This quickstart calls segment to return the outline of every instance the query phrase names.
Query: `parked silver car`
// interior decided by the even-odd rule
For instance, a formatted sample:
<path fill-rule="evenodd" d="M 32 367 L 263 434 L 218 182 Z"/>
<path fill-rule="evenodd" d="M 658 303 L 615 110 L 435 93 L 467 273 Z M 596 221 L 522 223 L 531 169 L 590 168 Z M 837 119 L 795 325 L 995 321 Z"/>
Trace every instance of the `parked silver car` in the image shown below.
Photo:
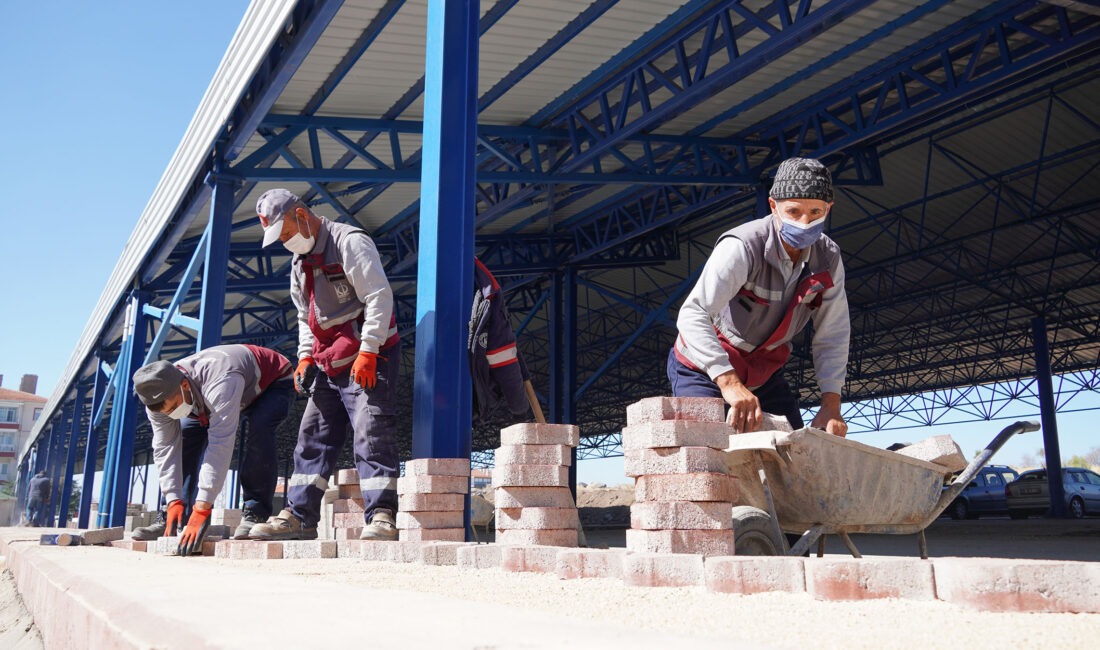
<path fill-rule="evenodd" d="M 1024 471 L 1018 479 L 1006 485 L 1005 494 L 1009 515 L 1014 519 L 1021 519 L 1031 515 L 1042 515 L 1050 508 L 1050 500 L 1046 469 Z M 1071 467 L 1062 470 L 1065 499 L 1067 513 L 1076 518 L 1081 518 L 1089 514 L 1100 515 L 1100 474 L 1086 469 Z"/>

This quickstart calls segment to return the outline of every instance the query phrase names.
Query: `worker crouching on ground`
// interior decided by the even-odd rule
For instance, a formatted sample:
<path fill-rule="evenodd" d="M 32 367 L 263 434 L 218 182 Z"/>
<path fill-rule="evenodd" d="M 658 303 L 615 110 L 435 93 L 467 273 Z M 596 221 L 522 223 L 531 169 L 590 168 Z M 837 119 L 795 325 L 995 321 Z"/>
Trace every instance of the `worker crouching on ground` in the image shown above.
<path fill-rule="evenodd" d="M 276 429 L 287 415 L 294 395 L 291 377 L 293 366 L 287 358 L 273 350 L 251 345 L 217 345 L 175 362 L 157 361 L 140 368 L 134 375 L 134 390 L 146 408 L 153 433 L 153 455 L 159 470 L 160 487 L 166 502 L 165 533 L 173 536 L 180 525 L 179 553 L 186 556 L 201 548 L 215 498 L 221 492 L 232 457 L 240 418 L 249 422 L 238 467 L 243 499 L 242 520 L 233 537 L 246 539 L 250 528 L 271 516 L 273 495 L 277 479 Z M 205 440 L 196 490 L 190 493 L 183 484 L 185 448 L 200 448 Z M 185 526 L 183 522 L 188 504 L 192 507 Z M 194 498 L 192 505 L 185 501 Z"/>
<path fill-rule="evenodd" d="M 730 405 L 729 423 L 742 433 L 759 429 L 764 412 L 785 416 L 795 429 L 803 427 L 797 399 L 781 371 L 791 352 L 791 340 L 813 319 L 812 353 L 815 373 L 821 392 L 821 406 L 811 425 L 838 436 L 846 436 L 847 426 L 841 415 L 841 392 L 845 379 L 850 337 L 850 325 L 841 252 L 836 243 L 822 233 L 834 198 L 829 170 L 816 159 L 791 158 L 779 165 L 769 198 L 771 214 L 735 227 L 721 235 L 704 267 L 701 276 L 679 311 L 677 339 L 668 357 L 667 371 L 675 397 L 722 397 Z"/>
<path fill-rule="evenodd" d="M 294 255 L 289 292 L 298 312 L 299 362 L 294 374 L 296 390 L 310 397 L 302 417 L 288 492 L 288 507 L 265 523 L 253 527 L 249 537 L 263 540 L 316 539 L 322 498 L 349 430 L 353 433 L 353 448 L 365 513 L 361 539 L 395 540 L 399 467 L 396 437 L 395 390 L 400 350 L 393 312 L 393 296 L 374 243 L 363 230 L 317 217 L 299 198 L 284 188 L 264 192 L 256 206 L 264 231 L 263 246 L 279 241 Z"/>

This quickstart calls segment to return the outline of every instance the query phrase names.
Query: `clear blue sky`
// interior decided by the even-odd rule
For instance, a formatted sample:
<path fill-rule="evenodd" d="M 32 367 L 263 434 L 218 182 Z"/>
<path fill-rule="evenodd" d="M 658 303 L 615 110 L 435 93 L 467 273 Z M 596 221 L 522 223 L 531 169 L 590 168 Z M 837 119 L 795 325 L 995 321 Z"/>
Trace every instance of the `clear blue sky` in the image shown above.
<path fill-rule="evenodd" d="M 5 317 L 0 320 L 0 370 L 6 388 L 18 388 L 22 374 L 38 374 L 38 395 L 51 395 L 126 242 L 176 148 L 247 7 L 247 0 L 189 0 L 185 2 L 98 2 L 55 0 L 44 3 L 5 2 L 0 14 L 8 28 L 0 44 L 3 84 L 8 97 L 0 108 L 0 194 L 6 203 L 0 252 L 5 263 Z M 882 446 L 897 440 L 913 440 L 950 432 L 970 456 L 1005 423 L 998 422 L 859 436 L 855 439 Z M 1062 457 L 1083 454 L 1100 445 L 1092 413 L 1061 416 Z M 624 482 L 622 458 L 582 461 L 578 467 L 581 481 Z M 996 460 L 1015 464 L 1042 446 L 1041 433 L 1011 443 Z"/>

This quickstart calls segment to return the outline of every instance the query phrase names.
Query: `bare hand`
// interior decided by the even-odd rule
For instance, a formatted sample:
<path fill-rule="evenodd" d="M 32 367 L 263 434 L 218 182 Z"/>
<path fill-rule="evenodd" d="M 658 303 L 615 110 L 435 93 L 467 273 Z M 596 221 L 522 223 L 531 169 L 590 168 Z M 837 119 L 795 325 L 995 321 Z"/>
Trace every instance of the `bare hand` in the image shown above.
<path fill-rule="evenodd" d="M 734 371 L 730 371 L 716 377 L 715 381 L 721 390 L 723 398 L 731 406 L 727 418 L 727 423 L 737 431 L 743 433 L 756 431 L 762 423 L 763 414 L 758 399 L 741 381 Z"/>
<path fill-rule="evenodd" d="M 816 428 L 821 429 L 833 435 L 846 438 L 848 427 L 840 412 L 840 395 L 835 393 L 823 393 L 820 409 L 810 425 Z"/>

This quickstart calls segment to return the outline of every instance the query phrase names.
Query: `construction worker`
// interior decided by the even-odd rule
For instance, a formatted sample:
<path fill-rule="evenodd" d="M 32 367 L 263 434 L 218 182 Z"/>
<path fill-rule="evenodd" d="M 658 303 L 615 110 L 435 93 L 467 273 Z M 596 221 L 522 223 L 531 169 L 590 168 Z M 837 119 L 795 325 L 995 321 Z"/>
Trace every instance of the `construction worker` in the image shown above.
<path fill-rule="evenodd" d="M 735 227 L 720 236 L 700 276 L 678 313 L 678 336 L 667 360 L 667 371 L 675 397 L 722 397 L 730 406 L 728 422 L 742 432 L 757 430 L 765 412 L 786 416 L 793 428 L 803 427 L 797 399 L 780 371 L 791 353 L 791 341 L 812 319 L 814 323 L 812 346 L 815 375 L 821 391 L 821 404 L 811 426 L 845 437 L 848 428 L 841 414 L 841 391 L 845 380 L 849 346 L 850 325 L 840 248 L 822 232 L 834 199 L 829 170 L 817 159 L 792 158 L 780 163 L 768 198 L 771 214 Z"/>
<path fill-rule="evenodd" d="M 263 247 L 279 241 L 294 255 L 289 293 L 298 311 L 299 361 L 294 374 L 296 390 L 309 396 L 301 423 L 288 490 L 288 508 L 249 531 L 252 539 L 316 539 L 322 497 L 349 430 L 353 433 L 354 454 L 365 509 L 362 539 L 395 540 L 396 486 L 399 471 L 396 435 L 395 390 L 400 351 L 394 316 L 392 293 L 373 240 L 362 230 L 319 217 L 294 194 L 283 188 L 266 191 L 258 200 L 257 212 L 264 230 Z"/>
<path fill-rule="evenodd" d="M 243 499 L 242 520 L 233 537 L 245 539 L 250 529 L 272 515 L 274 491 L 277 479 L 276 429 L 288 414 L 293 395 L 291 361 L 274 350 L 252 345 L 216 345 L 173 363 L 161 360 L 149 364 L 134 372 L 134 391 L 145 406 L 153 433 L 153 455 L 159 470 L 160 487 L 168 507 L 160 534 L 174 535 L 181 526 L 178 554 L 187 556 L 201 547 L 216 496 L 221 492 L 232 457 L 240 419 L 249 423 L 238 467 Z M 195 493 L 187 492 L 182 481 L 184 449 L 206 440 Z"/>
<path fill-rule="evenodd" d="M 51 493 L 51 481 L 43 470 L 36 473 L 29 482 L 28 486 L 27 521 L 31 527 L 45 526 L 49 508 Z"/>

